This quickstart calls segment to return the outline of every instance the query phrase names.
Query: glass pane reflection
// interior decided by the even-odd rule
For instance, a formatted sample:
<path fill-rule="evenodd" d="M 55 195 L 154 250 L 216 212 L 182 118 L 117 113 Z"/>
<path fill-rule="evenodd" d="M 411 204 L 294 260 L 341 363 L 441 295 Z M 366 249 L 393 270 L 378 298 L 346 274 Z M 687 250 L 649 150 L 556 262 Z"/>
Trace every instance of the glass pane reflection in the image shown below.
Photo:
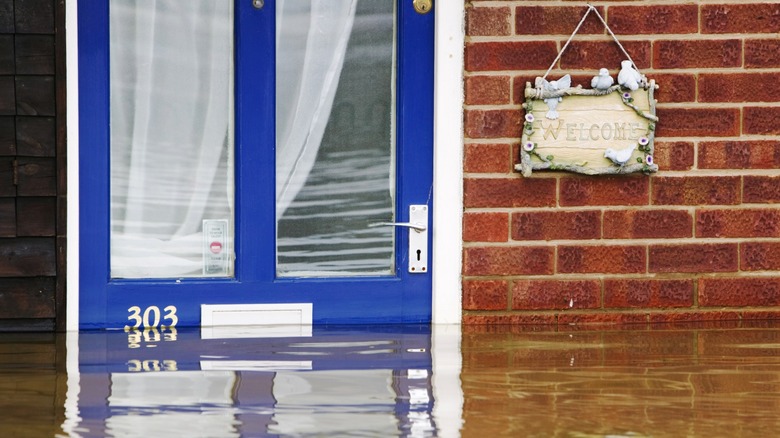
<path fill-rule="evenodd" d="M 277 275 L 289 277 L 391 275 L 394 271 L 395 230 L 391 227 L 369 227 L 372 223 L 393 221 L 395 206 L 395 1 L 371 1 L 329 0 L 320 2 L 300 1 L 279 2 L 277 6 L 276 111 L 276 169 Z"/>

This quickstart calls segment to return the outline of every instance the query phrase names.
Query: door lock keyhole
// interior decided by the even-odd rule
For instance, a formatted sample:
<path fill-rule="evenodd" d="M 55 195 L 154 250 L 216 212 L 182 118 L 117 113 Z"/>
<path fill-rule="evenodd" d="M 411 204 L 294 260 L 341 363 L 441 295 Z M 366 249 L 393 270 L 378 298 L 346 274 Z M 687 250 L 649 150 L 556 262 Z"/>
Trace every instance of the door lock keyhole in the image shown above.
<path fill-rule="evenodd" d="M 432 0 L 413 0 L 413 5 L 415 10 L 420 14 L 426 14 L 430 12 L 433 6 L 432 4 Z"/>
<path fill-rule="evenodd" d="M 423 252 L 419 249 L 416 250 L 417 256 L 417 261 L 420 261 L 421 259 L 421 252 Z"/>

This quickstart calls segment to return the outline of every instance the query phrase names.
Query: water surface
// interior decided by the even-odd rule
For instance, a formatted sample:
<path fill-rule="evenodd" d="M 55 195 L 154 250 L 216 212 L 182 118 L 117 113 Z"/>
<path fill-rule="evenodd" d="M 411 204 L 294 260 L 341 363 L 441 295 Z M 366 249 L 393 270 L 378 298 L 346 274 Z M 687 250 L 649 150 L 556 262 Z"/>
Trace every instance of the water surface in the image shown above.
<path fill-rule="evenodd" d="M 90 332 L 59 334 L 0 333 L 0 427 L 3 436 L 202 436 L 213 437 L 266 436 L 550 436 L 573 437 L 596 436 L 778 436 L 780 429 L 780 327 L 777 323 L 724 323 L 717 325 L 676 326 L 636 326 L 628 330 L 536 327 L 482 326 L 412 326 L 259 328 Z"/>

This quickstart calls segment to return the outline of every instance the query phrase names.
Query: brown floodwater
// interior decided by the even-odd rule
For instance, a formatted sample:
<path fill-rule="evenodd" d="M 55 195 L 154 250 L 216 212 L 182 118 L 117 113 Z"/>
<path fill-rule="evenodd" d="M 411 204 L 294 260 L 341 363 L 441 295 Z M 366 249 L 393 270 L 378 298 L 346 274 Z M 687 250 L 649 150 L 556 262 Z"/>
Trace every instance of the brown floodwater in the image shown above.
<path fill-rule="evenodd" d="M 727 323 L 615 328 L 475 326 L 408 326 L 203 329 L 165 329 L 141 331 L 102 331 L 60 334 L 0 333 L 0 437 L 33 437 L 174 436 L 178 437 L 335 436 L 593 437 L 780 436 L 780 322 Z"/>

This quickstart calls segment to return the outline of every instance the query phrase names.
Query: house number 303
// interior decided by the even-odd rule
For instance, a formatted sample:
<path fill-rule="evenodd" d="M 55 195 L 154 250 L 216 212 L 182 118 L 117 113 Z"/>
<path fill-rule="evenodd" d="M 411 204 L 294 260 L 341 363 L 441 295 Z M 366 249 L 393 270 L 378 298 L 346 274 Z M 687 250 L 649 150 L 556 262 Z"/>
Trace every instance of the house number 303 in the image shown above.
<path fill-rule="evenodd" d="M 138 306 L 133 306 L 128 309 L 128 321 L 134 325 L 125 325 L 125 331 L 134 328 L 138 328 L 142 326 L 145 328 L 152 328 L 160 326 L 161 321 L 164 322 L 161 326 L 168 327 L 175 327 L 178 322 L 178 318 L 176 314 L 177 308 L 172 305 L 168 305 L 161 313 L 159 306 L 150 306 L 143 309 Z"/>

